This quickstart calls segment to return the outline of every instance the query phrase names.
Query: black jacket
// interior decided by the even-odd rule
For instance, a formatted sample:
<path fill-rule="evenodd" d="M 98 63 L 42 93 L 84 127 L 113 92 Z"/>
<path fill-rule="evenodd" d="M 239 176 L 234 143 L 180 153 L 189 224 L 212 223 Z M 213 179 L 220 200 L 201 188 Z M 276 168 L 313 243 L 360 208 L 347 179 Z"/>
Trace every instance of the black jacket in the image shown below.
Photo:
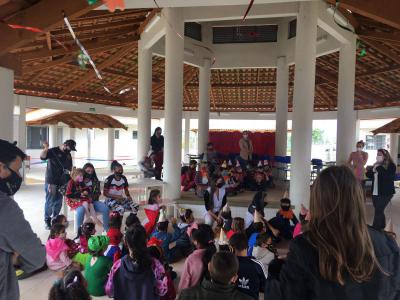
<path fill-rule="evenodd" d="M 227 285 L 229 286 L 219 284 L 204 280 L 201 284 L 184 290 L 180 294 L 177 299 L 180 300 L 253 300 L 250 296 L 242 293 L 235 288 L 234 285 Z"/>
<path fill-rule="evenodd" d="M 270 282 L 266 289 L 269 293 L 265 295 L 265 299 L 272 300 L 278 299 L 293 300 L 315 300 L 319 299 L 328 300 L 396 300 L 400 299 L 400 265 L 399 248 L 395 241 L 391 238 L 373 228 L 369 228 L 369 232 L 372 240 L 377 258 L 382 268 L 391 275 L 387 276 L 377 270 L 369 282 L 358 283 L 348 279 L 344 286 L 325 280 L 319 275 L 318 256 L 317 250 L 310 244 L 303 234 L 292 241 L 286 264 L 284 265 L 280 274 L 280 281 Z"/>
<path fill-rule="evenodd" d="M 214 202 L 213 197 L 207 189 L 204 193 L 204 199 L 205 207 L 206 211 L 213 210 L 214 206 Z M 221 210 L 225 205 L 227 201 L 226 192 L 222 200 Z"/>
<path fill-rule="evenodd" d="M 381 196 L 389 196 L 395 194 L 394 181 L 396 173 L 396 166 L 392 163 L 390 163 L 387 169 L 382 166 L 380 166 L 376 167 L 376 171 L 378 172 L 378 195 Z M 372 168 L 367 171 L 366 176 L 371 179 L 372 179 L 372 186 L 373 188 L 374 180 L 374 173 L 372 169 Z"/>

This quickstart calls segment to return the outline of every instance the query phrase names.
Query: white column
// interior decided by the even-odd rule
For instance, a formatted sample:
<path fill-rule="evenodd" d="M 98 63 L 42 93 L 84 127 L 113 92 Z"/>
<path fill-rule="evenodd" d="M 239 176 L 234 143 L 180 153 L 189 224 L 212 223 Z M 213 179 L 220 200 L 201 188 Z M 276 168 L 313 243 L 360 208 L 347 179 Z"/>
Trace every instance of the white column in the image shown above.
<path fill-rule="evenodd" d="M 19 108 L 18 129 L 18 146 L 21 150 L 25 152 L 26 151 L 27 143 L 26 122 L 26 96 L 24 95 L 20 95 L 18 96 L 19 100 Z"/>
<path fill-rule="evenodd" d="M 182 8 L 165 8 L 164 11 L 169 24 L 166 25 L 165 50 L 165 125 L 164 164 L 164 182 L 166 182 L 166 192 L 164 197 L 170 200 L 178 199 L 180 196 L 180 178 L 181 156 L 182 128 L 183 83 L 183 58 L 184 42 L 178 35 L 183 36 L 184 23 L 183 22 L 183 12 Z"/>
<path fill-rule="evenodd" d="M 356 113 L 354 110 L 354 100 L 355 78 L 356 50 L 356 40 L 354 37 L 354 40 L 346 44 L 342 44 L 340 49 L 339 68 L 338 93 L 337 125 L 337 134 L 336 157 L 337 164 L 342 164 L 346 162 L 351 152 L 354 151 L 356 139 Z"/>
<path fill-rule="evenodd" d="M 114 160 L 114 154 L 115 136 L 115 132 L 114 128 L 108 128 L 107 130 L 107 134 L 108 138 L 107 139 L 108 147 L 107 156 L 108 164 L 111 164 L 112 160 Z"/>
<path fill-rule="evenodd" d="M 189 161 L 189 159 L 187 155 L 189 154 L 190 148 L 189 142 L 190 140 L 190 117 L 186 117 L 185 119 L 185 123 L 184 140 L 184 161 L 188 163 Z"/>
<path fill-rule="evenodd" d="M 92 130 L 88 128 L 87 131 L 87 159 L 90 159 L 91 158 L 92 138 L 92 132 L 91 132 Z M 84 162 L 83 160 L 82 163 Z"/>
<path fill-rule="evenodd" d="M 203 66 L 199 68 L 199 101 L 198 138 L 198 153 L 204 153 L 209 139 L 209 124 L 210 104 L 210 100 L 209 96 L 210 92 L 210 79 L 211 73 L 210 69 L 211 65 L 211 61 L 205 58 Z"/>
<path fill-rule="evenodd" d="M 48 127 L 49 129 L 49 133 L 48 131 L 49 137 L 49 148 L 58 146 L 57 143 L 57 125 L 49 125 Z"/>
<path fill-rule="evenodd" d="M 14 102 L 13 88 L 14 86 L 14 71 L 12 70 L 0 67 L 0 88 L 1 98 L 0 121 L 0 139 L 7 140 L 11 142 L 13 141 L 13 124 Z"/>
<path fill-rule="evenodd" d="M 360 119 L 357 118 L 356 121 L 355 137 L 356 142 L 357 141 L 360 141 Z"/>
<path fill-rule="evenodd" d="M 150 50 L 144 48 L 141 41 L 139 41 L 138 60 L 138 130 L 137 153 L 137 160 L 140 161 L 148 152 L 150 148 L 151 124 L 151 116 L 152 94 L 152 54 Z"/>
<path fill-rule="evenodd" d="M 309 207 L 310 185 L 310 169 L 312 137 L 312 120 L 314 101 L 315 77 L 316 53 L 317 22 L 318 12 L 318 2 L 301 2 L 297 22 L 296 46 L 295 55 L 295 76 L 294 85 L 293 108 L 292 141 L 292 158 L 290 190 L 290 195 L 292 203 L 296 207 L 296 211 L 299 211 L 301 202 Z"/>
<path fill-rule="evenodd" d="M 287 156 L 287 132 L 288 110 L 288 94 L 289 74 L 289 70 L 285 55 L 277 58 L 277 72 L 276 95 L 276 122 L 275 145 L 275 155 L 280 156 Z"/>
<path fill-rule="evenodd" d="M 397 133 L 391 133 L 390 136 L 390 154 L 396 166 L 397 166 L 398 161 L 399 147 L 399 134 Z"/>

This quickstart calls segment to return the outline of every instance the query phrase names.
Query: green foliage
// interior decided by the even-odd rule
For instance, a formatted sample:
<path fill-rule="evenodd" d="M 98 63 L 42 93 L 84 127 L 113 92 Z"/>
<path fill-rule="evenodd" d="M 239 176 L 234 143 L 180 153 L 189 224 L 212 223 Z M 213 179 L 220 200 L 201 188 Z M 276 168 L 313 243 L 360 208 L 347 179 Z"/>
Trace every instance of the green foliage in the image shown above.
<path fill-rule="evenodd" d="M 313 129 L 312 134 L 312 143 L 316 145 L 320 145 L 324 143 L 324 131 L 320 129 L 316 128 L 317 129 Z"/>

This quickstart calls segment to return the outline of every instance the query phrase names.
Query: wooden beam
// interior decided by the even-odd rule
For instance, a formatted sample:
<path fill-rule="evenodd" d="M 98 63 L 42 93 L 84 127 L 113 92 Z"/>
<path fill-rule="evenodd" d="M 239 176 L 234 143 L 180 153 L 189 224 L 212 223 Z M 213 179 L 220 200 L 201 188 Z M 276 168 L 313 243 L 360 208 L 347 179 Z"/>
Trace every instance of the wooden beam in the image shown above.
<path fill-rule="evenodd" d="M 217 88 L 227 89 L 238 88 L 267 88 L 265 89 L 271 88 L 275 88 L 277 84 L 273 83 L 234 83 L 228 84 L 222 83 L 224 84 L 213 84 L 210 86 Z M 190 88 L 197 88 L 197 85 L 193 84 L 188 84 L 187 87 Z"/>
<path fill-rule="evenodd" d="M 145 20 L 143 21 L 138 30 L 138 34 L 141 35 L 150 21 L 160 12 L 160 9 L 156 8 L 158 9 L 153 9 L 147 16 Z"/>
<path fill-rule="evenodd" d="M 41 1 L 5 20 L 6 23 L 33 27 L 37 27 L 44 31 L 49 31 L 62 24 L 63 22 L 63 12 L 71 19 L 78 17 L 103 4 L 99 0 L 96 4 L 90 5 L 88 4 L 87 0 L 75 0 L 71 1 L 59 0 L 41 0 Z M 1 38 L 0 49 L 0 56 L 35 39 L 35 38 L 42 33 L 38 33 L 26 30 L 18 30 L 10 28 L 7 24 L 3 23 L 0 23 L 0 34 Z"/>
<path fill-rule="evenodd" d="M 122 48 L 105 61 L 99 65 L 97 67 L 98 71 L 100 71 L 110 66 L 121 59 L 124 56 L 129 52 L 132 51 L 132 46 L 133 45 L 129 44 L 128 45 Z M 77 88 L 92 79 L 96 77 L 96 72 L 92 69 L 89 70 L 91 71 L 86 72 L 83 78 L 80 78 L 75 81 L 68 86 L 63 90 L 60 93 L 60 97 L 64 96 L 73 90 Z"/>
<path fill-rule="evenodd" d="M 390 26 L 395 28 L 400 29 L 400 16 L 399 12 L 400 8 L 399 1 L 397 0 L 382 0 L 378 1 L 374 0 L 341 0 L 339 3 L 339 7 L 346 9 L 376 21 Z M 334 5 L 336 4 L 336 0 L 325 0 L 329 3 Z"/>
<path fill-rule="evenodd" d="M 102 51 L 111 50 L 117 47 L 119 47 L 127 44 L 131 44 L 138 41 L 139 37 L 138 34 L 134 36 L 128 37 L 120 39 L 99 39 L 89 42 L 83 43 L 83 45 L 90 55 L 92 50 L 102 49 Z M 20 54 L 21 60 L 28 60 L 39 59 L 47 57 L 66 55 L 73 55 L 79 51 L 80 49 L 75 43 L 67 50 L 61 47 L 53 50 L 43 49 L 36 51 L 25 52 Z"/>
<path fill-rule="evenodd" d="M 357 31 L 358 36 L 371 39 L 377 40 L 386 41 L 390 43 L 400 43 L 400 32 L 391 32 L 393 33 L 385 32 L 378 32 L 374 30 L 361 30 Z"/>
<path fill-rule="evenodd" d="M 382 43 L 380 42 L 365 38 L 361 40 L 370 47 L 372 48 L 383 55 L 386 56 L 394 61 L 398 64 L 400 64 L 400 55 L 399 55 L 394 52 L 388 47 Z"/>

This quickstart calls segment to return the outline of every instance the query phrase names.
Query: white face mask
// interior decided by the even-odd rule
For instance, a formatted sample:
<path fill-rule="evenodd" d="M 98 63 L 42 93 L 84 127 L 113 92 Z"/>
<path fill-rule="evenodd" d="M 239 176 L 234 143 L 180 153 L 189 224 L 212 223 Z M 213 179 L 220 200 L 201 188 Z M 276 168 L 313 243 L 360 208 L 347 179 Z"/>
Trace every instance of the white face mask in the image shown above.
<path fill-rule="evenodd" d="M 357 151 L 361 152 L 363 148 L 359 147 L 357 147 Z"/>
<path fill-rule="evenodd" d="M 379 163 L 383 162 L 384 159 L 383 156 L 378 155 L 376 158 L 376 161 Z"/>

